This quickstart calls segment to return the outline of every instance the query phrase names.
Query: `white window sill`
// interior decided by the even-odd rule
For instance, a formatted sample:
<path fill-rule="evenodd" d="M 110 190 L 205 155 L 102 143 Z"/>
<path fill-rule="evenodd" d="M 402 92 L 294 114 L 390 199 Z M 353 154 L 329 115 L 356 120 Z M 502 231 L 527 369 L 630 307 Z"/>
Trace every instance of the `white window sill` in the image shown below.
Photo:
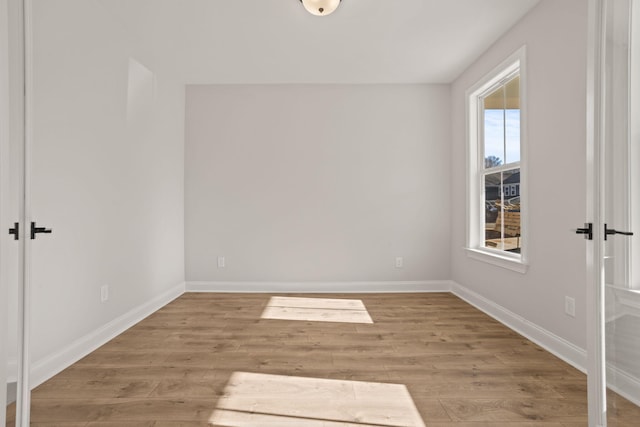
<path fill-rule="evenodd" d="M 514 257 L 494 251 L 484 249 L 470 248 L 465 248 L 468 257 L 480 261 L 484 262 L 506 269 L 518 272 L 518 273 L 525 274 L 528 269 L 528 264 L 524 263 L 519 257 Z"/>

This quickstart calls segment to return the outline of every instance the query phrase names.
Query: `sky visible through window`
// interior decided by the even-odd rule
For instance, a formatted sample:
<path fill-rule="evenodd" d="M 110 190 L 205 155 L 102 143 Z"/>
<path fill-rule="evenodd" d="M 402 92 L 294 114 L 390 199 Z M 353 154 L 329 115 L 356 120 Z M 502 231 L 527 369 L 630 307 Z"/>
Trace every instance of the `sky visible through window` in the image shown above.
<path fill-rule="evenodd" d="M 520 161 L 520 109 L 509 109 L 505 110 L 499 109 L 485 109 L 484 132 L 485 158 L 492 156 L 499 158 L 503 164 L 511 163 Z"/>

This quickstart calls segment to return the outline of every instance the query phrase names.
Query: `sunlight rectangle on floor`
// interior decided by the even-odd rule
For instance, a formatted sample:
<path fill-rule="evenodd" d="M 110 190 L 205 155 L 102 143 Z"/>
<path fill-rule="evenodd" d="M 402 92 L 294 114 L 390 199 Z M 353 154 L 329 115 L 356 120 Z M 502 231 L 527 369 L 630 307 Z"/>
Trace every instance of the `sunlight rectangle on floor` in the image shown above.
<path fill-rule="evenodd" d="M 349 299 L 304 298 L 302 297 L 272 297 L 262 314 L 261 319 L 289 320 L 331 322 L 352 323 L 365 323 L 372 324 L 373 322 L 364 305 L 361 300 Z"/>
<path fill-rule="evenodd" d="M 235 372 L 230 379 L 225 390 L 209 420 L 210 424 L 229 427 L 262 426 L 344 427 L 424 427 L 425 425 L 406 387 L 401 384 L 378 383 L 288 376 L 241 372 Z"/>

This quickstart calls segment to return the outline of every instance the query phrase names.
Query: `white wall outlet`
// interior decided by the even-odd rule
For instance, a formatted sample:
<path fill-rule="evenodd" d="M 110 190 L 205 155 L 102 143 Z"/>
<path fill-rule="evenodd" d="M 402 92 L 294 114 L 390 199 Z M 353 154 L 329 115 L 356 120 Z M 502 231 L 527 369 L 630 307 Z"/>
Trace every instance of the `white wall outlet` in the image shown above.
<path fill-rule="evenodd" d="M 107 301 L 109 297 L 109 289 L 108 285 L 102 285 L 100 291 L 101 289 L 101 294 L 100 299 L 101 297 L 101 302 L 103 303 Z"/>
<path fill-rule="evenodd" d="M 571 317 L 575 317 L 575 299 L 571 297 L 567 296 L 565 296 L 565 313 Z"/>
<path fill-rule="evenodd" d="M 219 256 L 217 259 L 217 264 L 218 268 L 225 268 L 226 266 L 226 261 L 224 256 Z"/>
<path fill-rule="evenodd" d="M 402 268 L 403 266 L 403 257 L 396 257 L 395 262 L 396 269 L 397 268 Z"/>

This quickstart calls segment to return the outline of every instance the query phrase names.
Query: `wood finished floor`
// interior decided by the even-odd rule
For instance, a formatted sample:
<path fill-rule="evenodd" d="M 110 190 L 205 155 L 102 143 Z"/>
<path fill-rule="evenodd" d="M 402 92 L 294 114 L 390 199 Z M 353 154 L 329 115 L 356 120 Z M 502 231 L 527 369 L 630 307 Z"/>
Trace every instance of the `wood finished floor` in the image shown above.
<path fill-rule="evenodd" d="M 581 427 L 587 425 L 586 376 L 451 294 L 409 294 L 317 295 L 322 298 L 362 299 L 375 324 L 336 323 L 259 319 L 271 296 L 263 294 L 225 294 L 187 293 L 35 389 L 32 394 L 32 426 L 109 427 L 149 426 L 168 427 L 206 425 L 221 398 L 230 376 L 237 371 L 288 376 L 401 384 L 406 386 L 426 426 L 431 427 Z M 612 410 L 619 414 L 614 426 L 638 426 L 640 409 L 618 397 Z"/>

